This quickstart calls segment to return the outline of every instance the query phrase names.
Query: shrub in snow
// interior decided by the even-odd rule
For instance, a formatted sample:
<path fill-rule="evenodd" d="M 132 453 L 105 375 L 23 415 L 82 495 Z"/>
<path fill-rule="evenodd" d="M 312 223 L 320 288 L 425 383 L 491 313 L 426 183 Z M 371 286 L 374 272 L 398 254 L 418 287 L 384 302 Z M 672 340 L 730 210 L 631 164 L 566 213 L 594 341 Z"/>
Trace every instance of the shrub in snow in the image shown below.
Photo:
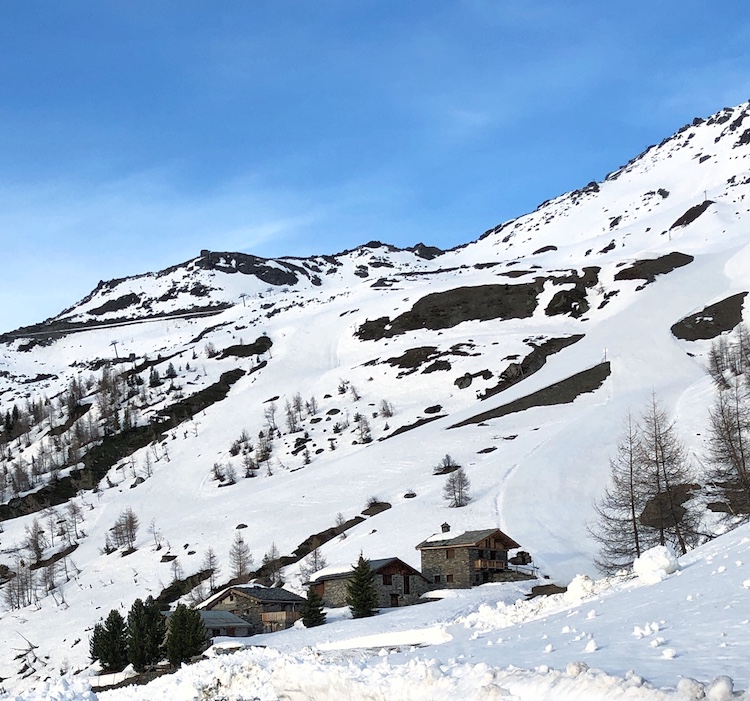
<path fill-rule="evenodd" d="M 674 573 L 678 568 L 678 564 L 676 556 L 673 550 L 667 546 L 658 546 L 645 552 L 633 562 L 633 570 L 640 580 L 647 584 L 654 584 L 664 580 L 670 574 Z"/>

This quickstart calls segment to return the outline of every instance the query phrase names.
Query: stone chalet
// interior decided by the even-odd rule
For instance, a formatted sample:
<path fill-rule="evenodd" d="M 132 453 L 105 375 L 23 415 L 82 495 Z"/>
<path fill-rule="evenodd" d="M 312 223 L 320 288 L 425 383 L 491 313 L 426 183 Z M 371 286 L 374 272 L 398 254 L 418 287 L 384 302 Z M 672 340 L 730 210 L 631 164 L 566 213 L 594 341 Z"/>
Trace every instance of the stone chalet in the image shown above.
<path fill-rule="evenodd" d="M 213 611 L 228 611 L 249 623 L 249 635 L 260 633 L 268 633 L 289 628 L 301 617 L 300 608 L 305 599 L 282 588 L 271 588 L 255 585 L 240 585 L 230 587 L 215 595 L 203 605 L 204 610 Z"/>
<path fill-rule="evenodd" d="M 434 588 L 420 572 L 396 557 L 368 561 L 375 576 L 375 586 L 378 597 L 377 608 L 385 608 L 411 605 L 419 602 L 421 595 Z M 314 575 L 309 583 L 322 598 L 325 605 L 329 607 L 341 607 L 346 606 L 347 585 L 352 573 L 352 568 L 344 571 L 325 569 Z"/>
<path fill-rule="evenodd" d="M 467 588 L 489 582 L 513 581 L 532 578 L 532 574 L 510 567 L 508 561 L 508 551 L 521 547 L 514 540 L 498 529 L 491 529 L 467 531 L 457 536 L 449 537 L 449 527 L 444 523 L 443 532 L 432 536 L 415 547 L 421 552 L 421 568 L 424 575 L 434 587 L 447 588 Z"/>

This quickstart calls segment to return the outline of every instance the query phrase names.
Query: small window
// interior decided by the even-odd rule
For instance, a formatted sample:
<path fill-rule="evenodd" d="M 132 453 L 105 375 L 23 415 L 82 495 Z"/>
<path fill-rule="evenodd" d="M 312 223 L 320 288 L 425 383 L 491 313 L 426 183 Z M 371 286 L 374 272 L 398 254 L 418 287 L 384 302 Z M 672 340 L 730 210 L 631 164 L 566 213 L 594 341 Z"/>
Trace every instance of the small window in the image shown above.
<path fill-rule="evenodd" d="M 455 549 L 453 548 L 447 548 L 446 551 L 446 559 L 454 559 L 455 557 Z"/>
<path fill-rule="evenodd" d="M 439 575 L 434 575 L 434 582 L 435 584 L 439 584 L 441 581 L 441 575 L 437 574 Z"/>
<path fill-rule="evenodd" d="M 453 583 L 454 581 L 454 575 L 452 574 L 447 574 L 446 577 L 446 582 L 449 583 Z"/>
<path fill-rule="evenodd" d="M 382 575 L 383 585 L 392 585 L 392 575 L 390 574 L 384 574 Z"/>

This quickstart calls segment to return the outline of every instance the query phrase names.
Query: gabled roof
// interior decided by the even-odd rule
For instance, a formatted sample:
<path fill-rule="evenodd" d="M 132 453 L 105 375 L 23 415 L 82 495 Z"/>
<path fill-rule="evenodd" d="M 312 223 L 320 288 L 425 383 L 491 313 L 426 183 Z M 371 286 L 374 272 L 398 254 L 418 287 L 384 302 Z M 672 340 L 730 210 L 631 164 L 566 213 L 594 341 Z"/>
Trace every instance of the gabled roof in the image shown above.
<path fill-rule="evenodd" d="M 274 588 L 255 585 L 238 585 L 228 587 L 212 597 L 209 602 L 204 602 L 205 609 L 210 609 L 230 592 L 242 596 L 253 599 L 262 603 L 300 603 L 306 600 L 292 592 L 282 588 Z"/>
<path fill-rule="evenodd" d="M 257 600 L 261 602 L 281 602 L 300 603 L 306 600 L 292 592 L 282 588 L 278 588 L 247 585 L 233 586 L 230 589 L 243 595 Z"/>
<path fill-rule="evenodd" d="M 520 548 L 520 545 L 500 530 L 496 529 L 490 529 L 467 531 L 457 536 L 450 538 L 441 538 L 440 536 L 445 534 L 436 534 L 425 540 L 415 547 L 420 550 L 444 548 L 449 547 L 475 547 L 482 541 L 490 537 L 494 537 L 501 541 L 503 548 L 508 549 Z"/>
<path fill-rule="evenodd" d="M 340 568 L 327 568 L 319 572 L 312 575 L 309 583 L 313 584 L 340 579 L 348 579 L 352 573 L 353 569 L 351 566 L 346 569 Z M 372 560 L 369 561 L 371 571 L 377 573 L 382 569 L 393 563 L 398 563 L 411 571 L 415 575 L 423 576 L 421 572 L 396 557 L 385 558 Z"/>

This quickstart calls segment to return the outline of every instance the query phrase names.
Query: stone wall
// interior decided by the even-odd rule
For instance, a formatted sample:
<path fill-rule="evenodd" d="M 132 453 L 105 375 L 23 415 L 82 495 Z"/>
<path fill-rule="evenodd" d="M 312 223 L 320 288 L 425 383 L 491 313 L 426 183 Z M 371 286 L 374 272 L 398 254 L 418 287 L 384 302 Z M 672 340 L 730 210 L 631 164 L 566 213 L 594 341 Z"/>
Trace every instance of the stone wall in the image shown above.
<path fill-rule="evenodd" d="M 473 585 L 472 576 L 472 569 L 469 548 L 453 548 L 454 558 L 447 558 L 447 549 L 442 549 L 431 549 L 421 550 L 421 569 L 423 574 L 435 588 L 468 588 Z M 452 575 L 453 582 L 448 581 L 448 575 Z"/>

